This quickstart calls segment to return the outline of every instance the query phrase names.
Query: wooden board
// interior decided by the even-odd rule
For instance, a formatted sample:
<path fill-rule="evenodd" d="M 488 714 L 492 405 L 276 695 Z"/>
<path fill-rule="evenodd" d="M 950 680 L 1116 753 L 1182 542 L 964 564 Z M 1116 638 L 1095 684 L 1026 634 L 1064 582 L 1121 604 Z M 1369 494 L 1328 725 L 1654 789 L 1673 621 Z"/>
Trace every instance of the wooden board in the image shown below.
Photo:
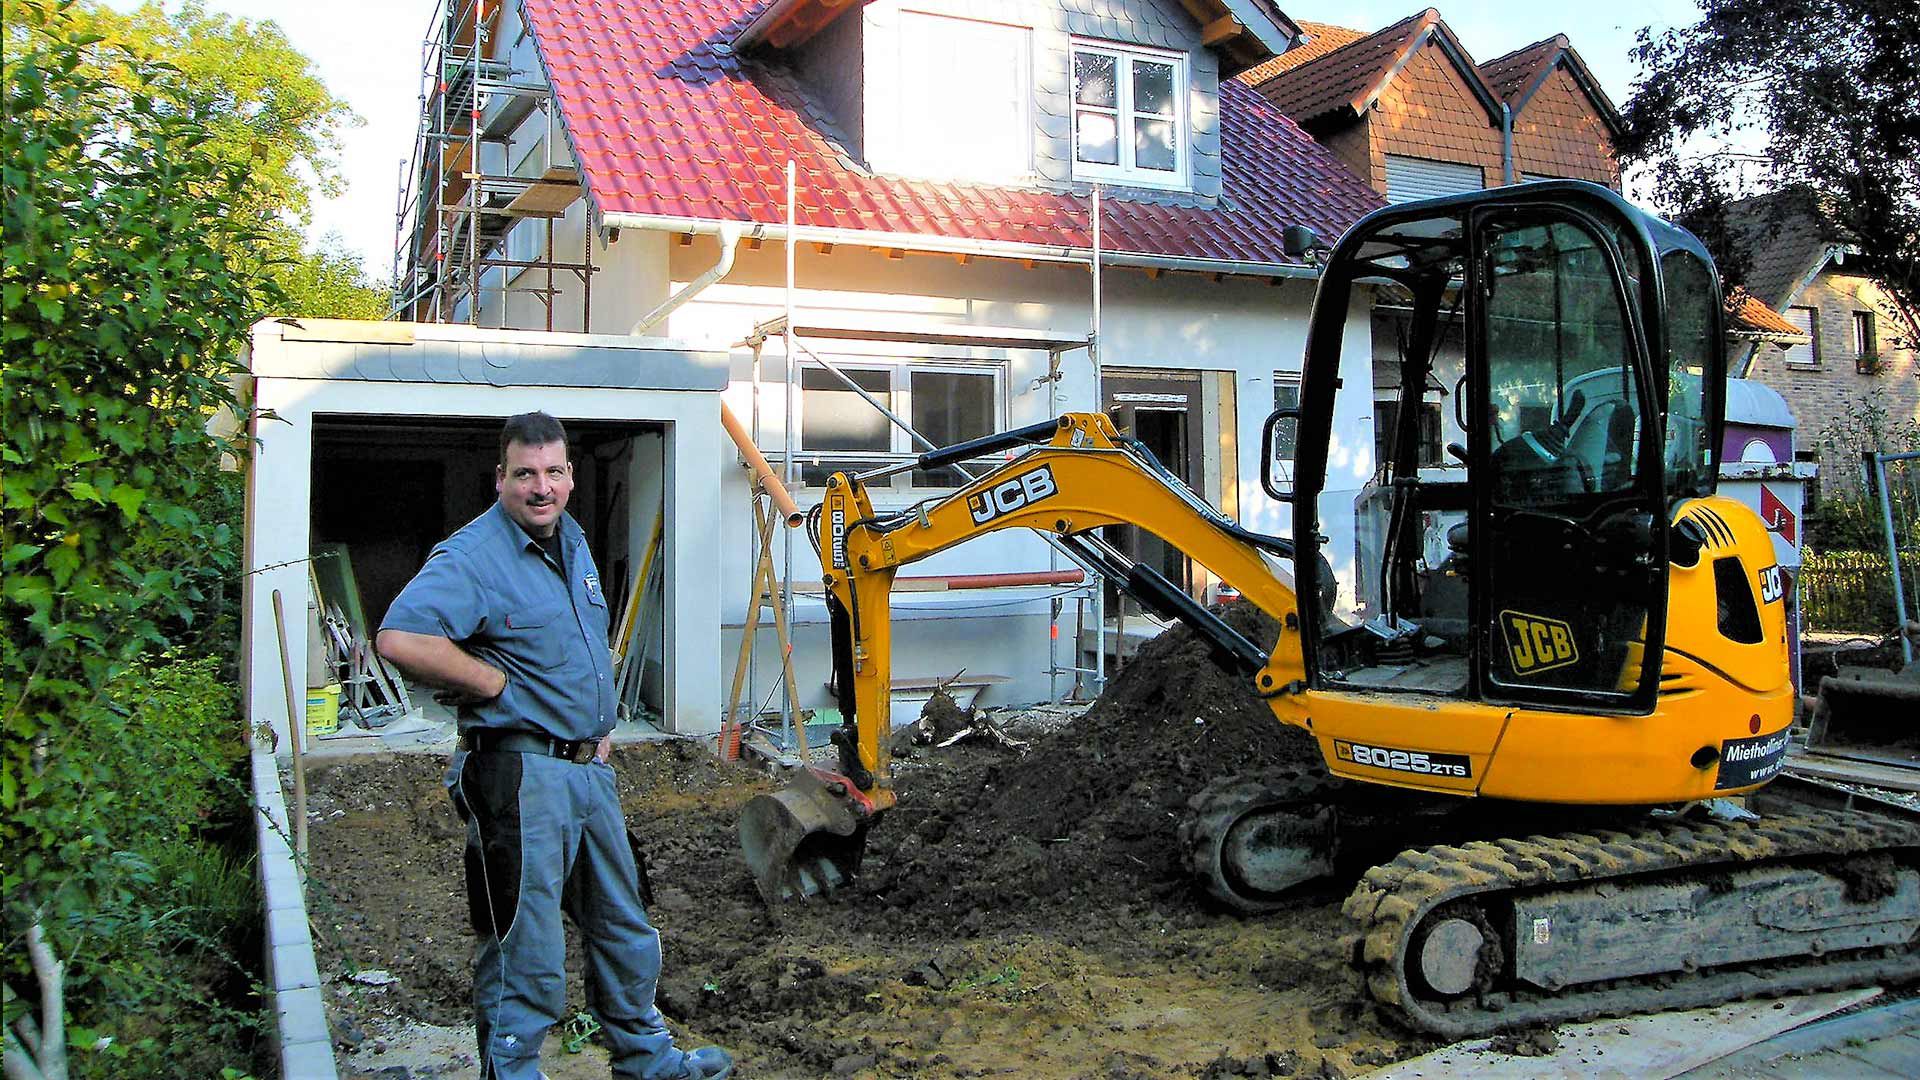
<path fill-rule="evenodd" d="M 1487 1039 L 1465 1041 L 1366 1074 L 1379 1080 L 1436 1080 L 1473 1077 L 1477 1080 L 1534 1080 L 1546 1077 L 1619 1078 L 1623 1080 L 1664 1080 L 1881 994 L 1879 987 L 1774 1000 L 1739 1002 L 1707 1009 L 1650 1014 L 1557 1027 L 1560 1048 L 1549 1055 L 1525 1057 L 1493 1052 Z"/>
<path fill-rule="evenodd" d="M 1907 767 L 1830 757 L 1812 752 L 1791 756 L 1786 766 L 1789 772 L 1822 779 L 1852 783 L 1906 792 L 1920 792 L 1920 770 Z"/>
<path fill-rule="evenodd" d="M 562 212 L 582 195 L 577 171 L 568 167 L 551 167 L 530 188 L 513 199 L 505 208 L 510 213 L 526 216 L 553 216 Z"/>

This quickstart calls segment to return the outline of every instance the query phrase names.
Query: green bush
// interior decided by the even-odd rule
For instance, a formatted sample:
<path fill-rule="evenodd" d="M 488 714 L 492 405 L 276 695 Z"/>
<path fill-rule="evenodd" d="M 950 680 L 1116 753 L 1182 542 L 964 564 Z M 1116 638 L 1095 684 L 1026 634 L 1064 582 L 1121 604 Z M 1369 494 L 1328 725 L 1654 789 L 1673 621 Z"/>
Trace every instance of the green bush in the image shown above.
<path fill-rule="evenodd" d="M 248 1063 L 252 1019 L 230 931 L 253 922 L 245 874 L 208 848 L 247 805 L 231 774 L 245 734 L 219 654 L 195 658 L 160 651 L 220 622 L 207 587 L 238 572 L 234 539 L 220 530 L 232 493 L 217 466 L 225 447 L 208 434 L 209 416 L 234 404 L 230 380 L 247 326 L 278 296 L 260 242 L 274 224 L 270 209 L 247 196 L 247 165 L 213 156 L 175 68 L 147 63 L 84 31 L 71 5 L 15 0 L 7 4 L 0 166 L 0 619 L 0 847 L 5 888 L 4 1019 L 8 1075 L 29 1061 L 57 1076 L 67 1045 L 82 1076 L 197 1076 Z M 116 84 L 97 73 L 116 64 L 127 80 Z M 40 1012 L 43 991 L 56 1007 Z"/>
<path fill-rule="evenodd" d="M 221 658 L 166 655 L 123 672 L 108 689 L 108 708 L 121 722 L 78 733 L 68 752 L 83 755 L 95 771 L 98 802 L 110 818 L 94 879 L 101 898 L 92 908 L 69 913 L 64 936 L 72 942 L 68 996 L 73 1074 L 84 1077 L 216 1076 L 226 1066 L 246 1066 L 261 1027 L 252 971 L 261 942 L 249 847 L 251 828 L 240 780 L 247 753 L 237 735 L 238 693 L 222 674 Z"/>

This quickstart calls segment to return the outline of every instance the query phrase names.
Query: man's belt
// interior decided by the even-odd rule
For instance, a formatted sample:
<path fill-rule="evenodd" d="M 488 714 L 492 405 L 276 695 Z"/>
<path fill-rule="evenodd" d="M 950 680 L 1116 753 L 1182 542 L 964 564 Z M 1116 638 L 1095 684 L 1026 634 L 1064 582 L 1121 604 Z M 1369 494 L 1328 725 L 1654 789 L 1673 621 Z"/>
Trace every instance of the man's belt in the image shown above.
<path fill-rule="evenodd" d="M 485 730 L 470 730 L 462 736 L 462 746 L 470 752 L 510 752 L 539 754 L 564 759 L 577 764 L 583 764 L 594 760 L 598 739 L 568 741 L 528 732 Z"/>

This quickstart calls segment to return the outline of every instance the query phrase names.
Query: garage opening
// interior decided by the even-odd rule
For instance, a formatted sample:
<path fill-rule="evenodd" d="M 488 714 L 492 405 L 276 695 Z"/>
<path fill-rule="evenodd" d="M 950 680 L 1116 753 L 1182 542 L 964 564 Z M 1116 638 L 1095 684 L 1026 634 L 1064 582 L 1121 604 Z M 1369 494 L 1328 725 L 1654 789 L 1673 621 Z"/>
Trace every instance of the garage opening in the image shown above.
<path fill-rule="evenodd" d="M 340 680 L 341 734 L 380 729 L 407 713 L 382 694 L 377 661 L 350 654 L 369 643 L 388 607 L 437 543 L 493 505 L 500 419 L 494 418 L 323 416 L 313 419 L 311 545 L 324 622 L 329 605 L 346 627 L 319 626 L 322 649 L 309 651 L 309 663 L 322 659 Z M 608 597 L 622 688 L 622 726 L 660 725 L 667 626 L 660 571 L 670 530 L 664 516 L 666 425 L 561 418 L 569 437 L 576 481 L 567 510 L 582 527 Z M 433 701 L 431 689 L 411 686 L 401 694 L 415 711 L 410 720 L 436 729 L 452 722 L 452 710 Z M 651 550 L 653 571 L 645 588 L 634 587 Z"/>

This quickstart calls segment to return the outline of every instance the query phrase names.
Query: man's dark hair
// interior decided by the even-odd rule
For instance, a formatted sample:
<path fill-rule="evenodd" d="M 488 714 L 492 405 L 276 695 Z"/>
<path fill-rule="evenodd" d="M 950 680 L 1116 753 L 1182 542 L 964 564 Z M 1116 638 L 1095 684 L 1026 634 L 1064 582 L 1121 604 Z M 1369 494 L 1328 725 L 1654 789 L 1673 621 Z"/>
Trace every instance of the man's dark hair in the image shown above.
<path fill-rule="evenodd" d="M 504 422 L 499 441 L 499 464 L 505 466 L 508 448 L 511 443 L 519 443 L 526 446 L 542 446 L 556 441 L 566 445 L 568 441 L 564 428 L 559 421 L 545 412 L 536 411 L 511 416 Z"/>

